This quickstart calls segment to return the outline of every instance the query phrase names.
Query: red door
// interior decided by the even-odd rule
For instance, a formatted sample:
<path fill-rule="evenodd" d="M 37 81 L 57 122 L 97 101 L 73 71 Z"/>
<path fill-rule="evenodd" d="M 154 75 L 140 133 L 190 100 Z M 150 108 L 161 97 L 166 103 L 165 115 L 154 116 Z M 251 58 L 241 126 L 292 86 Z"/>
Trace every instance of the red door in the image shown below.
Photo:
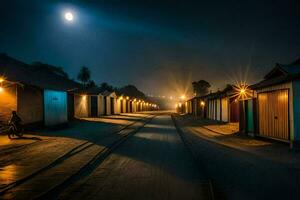
<path fill-rule="evenodd" d="M 239 109 L 239 101 L 237 100 L 233 100 L 232 102 L 231 100 L 230 107 L 230 122 L 239 122 L 240 117 L 239 114 L 240 114 Z"/>

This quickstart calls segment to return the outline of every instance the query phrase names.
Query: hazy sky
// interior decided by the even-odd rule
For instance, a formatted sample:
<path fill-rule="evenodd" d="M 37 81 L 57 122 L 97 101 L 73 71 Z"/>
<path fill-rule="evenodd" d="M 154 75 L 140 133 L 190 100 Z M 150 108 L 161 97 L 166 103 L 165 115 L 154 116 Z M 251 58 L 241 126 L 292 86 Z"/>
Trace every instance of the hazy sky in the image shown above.
<path fill-rule="evenodd" d="M 288 63 L 300 58 L 300 2 L 295 0 L 269 1 L 242 0 L 234 1 L 227 0 L 223 1 L 187 1 L 147 1 L 143 0 L 129 1 L 124 0 L 88 1 L 26 0 L 1 0 L 0 7 L 0 52 L 4 52 L 11 56 L 27 62 L 39 61 L 63 67 L 72 77 L 76 77 L 77 72 L 82 65 L 88 66 L 92 72 L 92 77 L 97 83 L 106 82 L 118 86 L 133 84 L 148 94 L 167 95 L 178 95 L 185 92 L 185 87 L 191 86 L 191 82 L 200 79 L 206 79 L 216 88 L 223 88 L 227 83 L 231 83 L 237 80 L 247 80 L 250 84 L 261 79 L 266 71 L 270 70 L 275 63 Z M 63 16 L 65 11 L 73 11 L 75 19 L 72 23 L 67 23 Z"/>

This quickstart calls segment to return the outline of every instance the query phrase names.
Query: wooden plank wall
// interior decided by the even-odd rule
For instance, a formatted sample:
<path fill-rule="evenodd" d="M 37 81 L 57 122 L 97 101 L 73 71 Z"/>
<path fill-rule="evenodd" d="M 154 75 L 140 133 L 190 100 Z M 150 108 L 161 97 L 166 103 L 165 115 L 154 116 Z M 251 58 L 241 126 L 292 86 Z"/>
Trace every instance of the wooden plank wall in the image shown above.
<path fill-rule="evenodd" d="M 259 126 L 259 131 L 260 135 L 270 137 L 286 140 L 289 140 L 289 98 L 288 99 L 289 94 L 287 89 L 282 90 L 278 90 L 269 92 L 260 93 L 258 94 Z"/>

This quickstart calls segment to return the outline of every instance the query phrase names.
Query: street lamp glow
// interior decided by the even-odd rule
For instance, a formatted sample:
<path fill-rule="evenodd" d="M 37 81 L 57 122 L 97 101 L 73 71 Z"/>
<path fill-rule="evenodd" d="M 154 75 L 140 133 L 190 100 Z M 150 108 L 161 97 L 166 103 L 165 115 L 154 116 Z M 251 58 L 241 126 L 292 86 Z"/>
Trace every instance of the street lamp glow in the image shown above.
<path fill-rule="evenodd" d="M 187 97 L 184 95 L 182 95 L 181 98 L 183 100 Z"/>
<path fill-rule="evenodd" d="M 4 78 L 0 77 L 0 83 L 4 82 Z"/>
<path fill-rule="evenodd" d="M 74 20 L 74 16 L 73 13 L 69 12 L 66 12 L 64 16 L 67 21 L 73 21 Z"/>
<path fill-rule="evenodd" d="M 0 92 L 3 92 L 4 91 L 3 87 L 0 87 Z"/>

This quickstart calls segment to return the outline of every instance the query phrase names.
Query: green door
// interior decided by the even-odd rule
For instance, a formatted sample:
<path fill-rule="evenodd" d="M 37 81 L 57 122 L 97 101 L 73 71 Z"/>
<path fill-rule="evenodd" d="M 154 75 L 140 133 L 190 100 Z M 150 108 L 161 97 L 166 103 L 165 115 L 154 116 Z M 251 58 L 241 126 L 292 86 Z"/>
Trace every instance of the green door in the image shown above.
<path fill-rule="evenodd" d="M 247 114 L 246 112 L 247 122 L 247 132 L 252 132 L 253 134 L 254 130 L 254 121 L 253 106 L 253 100 L 251 99 L 249 100 L 247 100 L 247 105 L 246 103 L 247 109 Z"/>

